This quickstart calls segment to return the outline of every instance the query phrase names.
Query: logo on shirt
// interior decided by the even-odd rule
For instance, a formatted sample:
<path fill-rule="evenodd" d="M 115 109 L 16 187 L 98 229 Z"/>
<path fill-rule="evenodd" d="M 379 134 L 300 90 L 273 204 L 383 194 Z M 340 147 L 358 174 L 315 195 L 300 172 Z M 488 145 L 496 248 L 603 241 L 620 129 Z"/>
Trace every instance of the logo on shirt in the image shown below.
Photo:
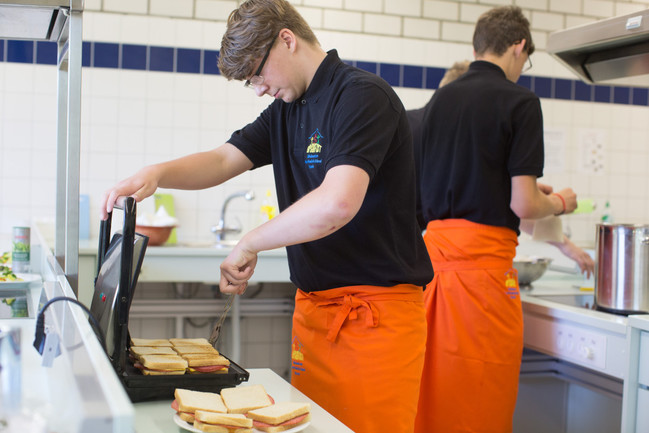
<path fill-rule="evenodd" d="M 308 168 L 312 169 L 318 164 L 322 164 L 322 159 L 320 159 L 320 155 L 322 148 L 321 140 L 324 138 L 317 128 L 314 133 L 309 137 L 309 143 L 306 150 L 306 154 L 305 163 L 308 167 Z"/>
<path fill-rule="evenodd" d="M 304 364 L 304 355 L 302 351 L 303 345 L 295 335 L 292 342 L 292 369 L 294 375 L 300 375 L 301 372 L 305 371 Z"/>

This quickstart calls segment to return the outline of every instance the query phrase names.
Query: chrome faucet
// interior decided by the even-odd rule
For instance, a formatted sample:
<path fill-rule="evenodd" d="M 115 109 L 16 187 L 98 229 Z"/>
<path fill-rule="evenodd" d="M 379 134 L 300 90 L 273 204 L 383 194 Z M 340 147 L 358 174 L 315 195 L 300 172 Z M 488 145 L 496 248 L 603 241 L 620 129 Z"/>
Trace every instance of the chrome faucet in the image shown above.
<path fill-rule="evenodd" d="M 213 226 L 210 230 L 216 235 L 217 243 L 225 240 L 226 234 L 231 233 L 233 234 L 240 233 L 242 229 L 240 223 L 229 226 L 225 222 L 227 206 L 231 200 L 238 197 L 242 197 L 249 201 L 254 199 L 255 195 L 253 190 L 249 190 L 247 191 L 242 191 L 234 193 L 227 197 L 223 204 L 221 211 L 220 219 L 217 225 Z"/>

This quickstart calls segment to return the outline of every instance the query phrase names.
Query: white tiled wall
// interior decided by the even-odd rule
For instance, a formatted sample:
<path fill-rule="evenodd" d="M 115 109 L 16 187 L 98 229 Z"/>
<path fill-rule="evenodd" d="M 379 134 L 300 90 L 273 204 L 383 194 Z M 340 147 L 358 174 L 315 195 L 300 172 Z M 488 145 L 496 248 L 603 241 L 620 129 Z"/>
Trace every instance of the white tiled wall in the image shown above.
<path fill-rule="evenodd" d="M 83 68 L 82 98 L 81 193 L 91 195 L 91 234 L 98 233 L 98 200 L 104 190 L 142 166 L 218 146 L 235 130 L 252 120 L 271 100 L 257 97 L 238 82 L 229 82 L 219 76 L 90 68 Z M 302 0 L 293 2 L 314 27 L 324 49 L 337 48 L 343 59 L 445 67 L 457 60 L 472 58 L 471 37 L 475 19 L 483 10 L 495 5 L 517 3 L 531 20 L 537 50 L 531 75 L 574 79 L 570 72 L 543 51 L 550 31 L 649 7 L 649 0 L 623 1 L 578 0 L 494 0 L 490 1 L 398 0 Z M 616 222 L 649 223 L 649 107 L 542 99 L 546 127 L 562 131 L 565 141 L 548 165 L 542 181 L 558 187 L 573 186 L 581 197 L 593 198 L 600 207 L 610 199 Z M 18 221 L 53 216 L 55 186 L 56 68 L 0 62 L 0 233 L 7 233 Z M 84 40 L 209 49 L 218 49 L 228 13 L 239 2 L 211 0 L 87 0 L 84 16 Z M 274 186 L 270 167 L 246 174 L 220 187 L 198 192 L 173 191 L 180 224 L 178 235 L 180 242 L 211 239 L 210 227 L 217 222 L 220 206 L 228 194 L 244 189 L 254 189 L 259 198 L 254 201 L 233 200 L 230 215 L 240 219 L 246 231 L 262 221 L 259 210 L 265 191 Z M 584 132 L 595 131 L 603 137 L 605 170 L 596 174 L 583 169 L 584 149 L 581 139 Z M 593 244 L 598 214 L 563 217 L 577 243 Z M 407 108 L 419 108 L 431 97 L 431 91 L 400 88 L 396 89 Z"/>
<path fill-rule="evenodd" d="M 229 137 L 230 133 L 254 118 L 271 100 L 257 98 L 236 82 L 228 82 L 220 76 L 195 75 L 92 68 L 83 68 L 81 192 L 91 196 L 91 232 L 97 233 L 97 202 L 103 190 L 143 165 L 218 146 Z M 326 1 L 294 1 L 316 29 L 324 49 L 338 48 L 343 59 L 387 62 L 444 67 L 459 59 L 472 57 L 470 42 L 474 19 L 487 8 L 506 1 Z M 566 129 L 565 159 L 559 174 L 549 166 L 544 181 L 577 187 L 579 196 L 611 201 L 618 221 L 639 222 L 649 221 L 649 204 L 644 195 L 649 179 L 639 162 L 647 159 L 649 118 L 647 107 L 552 100 L 543 100 L 546 126 Z M 16 221 L 38 216 L 52 216 L 55 148 L 56 73 L 54 67 L 0 62 L 0 156 L 0 231 L 7 232 Z M 237 2 L 199 0 L 135 2 L 105 0 L 86 3 L 83 40 L 218 49 L 227 13 Z M 648 7 L 649 1 L 545 1 L 515 0 L 531 19 L 539 52 L 534 55 L 533 75 L 574 78 L 564 67 L 542 51 L 548 34 L 571 20 L 587 21 Z M 181 225 L 178 231 L 180 240 L 195 241 L 211 235 L 208 228 L 216 222 L 219 207 L 227 195 L 241 189 L 255 189 L 259 198 L 273 185 L 271 169 L 263 169 L 206 192 L 174 192 Z M 606 138 L 606 171 L 596 176 L 579 170 L 578 130 L 585 128 L 602 129 Z M 231 210 L 247 230 L 259 222 L 259 200 L 254 202 L 234 201 Z M 571 217 L 575 239 L 584 243 L 593 241 L 593 217 Z M 398 88 L 406 108 L 419 107 L 430 97 L 430 91 Z M 199 14 L 201 19 L 188 18 Z"/>

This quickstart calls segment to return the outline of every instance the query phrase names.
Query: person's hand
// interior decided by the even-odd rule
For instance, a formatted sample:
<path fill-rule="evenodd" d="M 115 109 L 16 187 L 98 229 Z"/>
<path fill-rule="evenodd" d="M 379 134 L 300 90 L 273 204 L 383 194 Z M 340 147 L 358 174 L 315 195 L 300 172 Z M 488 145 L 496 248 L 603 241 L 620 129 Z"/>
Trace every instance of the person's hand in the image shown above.
<path fill-rule="evenodd" d="M 566 188 L 554 193 L 561 197 L 565 205 L 565 209 L 563 213 L 566 214 L 573 212 L 577 207 L 577 197 L 575 192 L 570 188 Z"/>
<path fill-rule="evenodd" d="M 564 235 L 564 242 L 556 245 L 562 253 L 577 263 L 581 271 L 581 273 L 586 275 L 587 279 L 594 273 L 595 263 L 589 254 L 585 251 L 577 246 Z"/>
<path fill-rule="evenodd" d="M 156 190 L 158 185 L 158 174 L 156 170 L 153 166 L 149 166 L 142 169 L 132 176 L 121 181 L 111 188 L 104 192 L 100 204 L 100 215 L 102 220 L 107 220 L 108 213 L 112 212 L 116 200 L 121 196 L 130 196 L 139 202 L 153 194 Z"/>
<path fill-rule="evenodd" d="M 257 253 L 246 250 L 241 240 L 220 266 L 221 273 L 220 284 L 220 290 L 224 293 L 235 293 L 240 295 L 244 293 L 247 287 L 249 280 L 252 276 L 257 263 L 258 257 Z"/>

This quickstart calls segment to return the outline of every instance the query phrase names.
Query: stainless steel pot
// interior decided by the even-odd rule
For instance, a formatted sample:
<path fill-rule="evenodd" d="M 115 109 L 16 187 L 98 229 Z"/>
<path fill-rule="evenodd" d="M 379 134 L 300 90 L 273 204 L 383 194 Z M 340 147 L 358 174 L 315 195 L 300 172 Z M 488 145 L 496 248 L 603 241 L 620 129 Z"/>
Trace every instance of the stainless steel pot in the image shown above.
<path fill-rule="evenodd" d="M 597 224 L 597 261 L 595 288 L 595 303 L 598 308 L 616 313 L 627 314 L 642 312 L 649 312 L 649 226 L 645 225 L 617 224 Z"/>

